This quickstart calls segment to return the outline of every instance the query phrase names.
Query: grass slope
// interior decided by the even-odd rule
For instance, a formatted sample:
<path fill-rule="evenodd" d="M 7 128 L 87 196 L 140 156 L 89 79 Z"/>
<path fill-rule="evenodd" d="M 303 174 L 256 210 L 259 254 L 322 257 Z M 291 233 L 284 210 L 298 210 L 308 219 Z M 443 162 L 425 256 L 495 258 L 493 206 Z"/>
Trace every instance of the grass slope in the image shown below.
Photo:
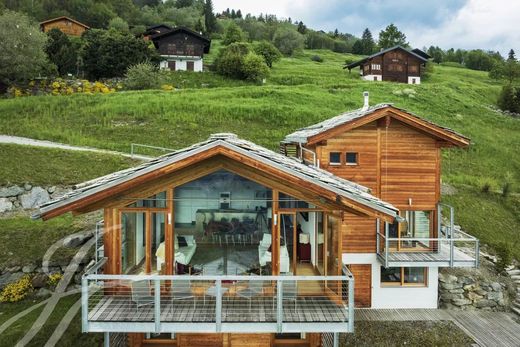
<path fill-rule="evenodd" d="M 489 106 L 494 104 L 500 89 L 500 83 L 489 79 L 486 73 L 454 67 L 437 66 L 429 80 L 414 86 L 383 82 L 374 83 L 360 80 L 356 71 L 349 73 L 341 67 L 346 59 L 353 60 L 354 56 L 318 50 L 304 52 L 295 57 L 283 59 L 275 65 L 266 85 L 255 85 L 242 82 L 232 83 L 212 74 L 178 73 L 174 78 L 184 82 L 178 85 L 189 87 L 173 92 L 158 91 L 126 92 L 107 95 L 78 95 L 67 97 L 43 96 L 4 100 L 0 100 L 0 133 L 127 151 L 131 143 L 141 143 L 172 148 L 180 148 L 205 139 L 209 134 L 217 132 L 235 132 L 240 136 L 275 150 L 279 141 L 287 134 L 297 129 L 362 106 L 362 91 L 370 91 L 371 104 L 389 102 L 471 137 L 473 145 L 467 150 L 450 150 L 443 153 L 443 181 L 459 187 L 469 186 L 476 193 L 486 184 L 496 191 L 508 180 L 512 182 L 514 192 L 520 192 L 520 156 L 515 152 L 520 146 L 520 121 L 491 110 Z M 474 211 L 462 206 L 472 204 L 493 207 L 492 211 L 507 210 L 509 202 L 479 194 L 463 192 L 457 213 L 463 226 L 477 235 L 490 235 L 484 238 L 493 244 L 508 235 L 518 240 L 520 235 L 482 223 L 472 222 Z M 490 221 L 495 219 L 515 230 L 520 229 L 520 222 L 510 213 L 486 214 Z M 322 64 L 310 60 L 310 56 L 318 54 L 325 60 Z M 401 91 L 412 88 L 416 93 L 411 97 Z M 218 50 L 214 49 L 205 61 L 211 61 Z M 90 166 L 87 161 L 73 164 L 82 167 Z M 472 199 L 466 205 L 465 199 Z"/>

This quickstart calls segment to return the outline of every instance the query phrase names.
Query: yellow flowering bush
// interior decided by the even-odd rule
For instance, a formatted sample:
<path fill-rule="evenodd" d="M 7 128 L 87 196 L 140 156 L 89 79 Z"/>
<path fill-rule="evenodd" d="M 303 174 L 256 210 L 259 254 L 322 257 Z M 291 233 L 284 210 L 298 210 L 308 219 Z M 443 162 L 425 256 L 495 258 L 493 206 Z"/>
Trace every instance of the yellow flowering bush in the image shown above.
<path fill-rule="evenodd" d="M 24 89 L 18 86 L 13 86 L 8 90 L 8 94 L 12 97 L 17 97 L 35 95 L 40 95 L 44 94 L 57 96 L 62 95 L 85 94 L 89 95 L 98 93 L 101 94 L 107 94 L 115 92 L 122 89 L 121 83 L 117 81 L 109 81 L 103 82 L 99 81 L 91 82 L 87 80 L 64 80 L 59 78 L 54 80 L 50 80 L 30 81 Z"/>
<path fill-rule="evenodd" d="M 17 302 L 21 300 L 26 297 L 33 288 L 31 282 L 30 275 L 25 275 L 17 281 L 6 285 L 0 294 L 0 302 Z"/>
<path fill-rule="evenodd" d="M 60 281 L 63 277 L 64 276 L 60 273 L 54 273 L 48 276 L 47 284 L 52 287 L 56 286 Z"/>
<path fill-rule="evenodd" d="M 174 89 L 172 85 L 166 84 L 165 84 L 161 86 L 161 89 L 165 91 L 172 91 Z"/>

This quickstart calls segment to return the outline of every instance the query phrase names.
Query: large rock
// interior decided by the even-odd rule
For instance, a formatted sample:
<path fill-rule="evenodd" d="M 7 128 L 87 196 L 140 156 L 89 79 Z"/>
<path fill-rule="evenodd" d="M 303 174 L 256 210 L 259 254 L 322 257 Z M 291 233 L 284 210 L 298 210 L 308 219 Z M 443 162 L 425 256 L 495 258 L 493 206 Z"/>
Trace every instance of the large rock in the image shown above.
<path fill-rule="evenodd" d="M 465 292 L 464 289 L 460 288 L 455 289 L 449 290 L 449 293 L 458 294 L 463 294 Z"/>
<path fill-rule="evenodd" d="M 501 291 L 502 287 L 500 283 L 496 282 L 492 282 L 494 283 L 491 283 L 491 287 L 494 291 L 499 292 L 497 291 Z"/>
<path fill-rule="evenodd" d="M 451 283 L 441 282 L 440 284 L 442 289 L 450 290 L 462 288 L 462 284 L 460 283 L 454 282 L 456 283 Z"/>
<path fill-rule="evenodd" d="M 20 272 L 16 272 L 14 273 L 6 273 L 0 276 L 0 290 L 4 288 L 7 284 L 12 283 L 17 281 L 24 276 L 24 273 Z"/>
<path fill-rule="evenodd" d="M 37 267 L 35 264 L 29 264 L 22 267 L 22 272 L 27 273 L 31 273 L 35 272 L 35 271 Z"/>
<path fill-rule="evenodd" d="M 92 237 L 92 234 L 79 234 L 77 235 L 73 235 L 66 237 L 63 243 L 64 246 L 67 247 L 71 248 L 75 248 L 83 244 L 91 237 Z M 69 262 L 65 262 L 67 263 L 62 265 L 68 265 Z"/>
<path fill-rule="evenodd" d="M 40 187 L 34 187 L 28 192 L 22 195 L 20 199 L 23 208 L 26 209 L 36 208 L 40 205 L 49 201 L 50 199 L 48 192 L 44 189 Z"/>
<path fill-rule="evenodd" d="M 24 189 L 20 187 L 15 185 L 16 186 L 6 187 L 1 187 L 0 190 L 0 198 L 4 198 L 13 197 L 17 196 L 23 193 L 24 193 Z"/>
<path fill-rule="evenodd" d="M 52 291 L 49 290 L 45 288 L 40 288 L 36 293 L 35 295 L 40 298 L 47 297 L 51 295 L 52 295 Z"/>
<path fill-rule="evenodd" d="M 442 293 L 441 295 L 441 299 L 447 301 L 457 299 L 462 299 L 465 297 L 461 294 L 445 293 Z"/>
<path fill-rule="evenodd" d="M 31 281 L 34 288 L 42 288 L 47 286 L 48 276 L 45 274 L 41 273 L 34 276 Z"/>
<path fill-rule="evenodd" d="M 500 290 L 500 292 L 488 292 L 487 297 L 487 299 L 491 300 L 498 301 L 502 300 L 504 297 L 503 298 L 503 294 Z"/>
<path fill-rule="evenodd" d="M 0 213 L 1 213 L 12 210 L 13 208 L 13 202 L 10 201 L 9 198 L 0 198 Z"/>
<path fill-rule="evenodd" d="M 439 281 L 444 283 L 451 284 L 457 282 L 458 278 L 456 276 L 449 274 L 447 274 L 439 273 Z"/>
<path fill-rule="evenodd" d="M 481 309 L 485 308 L 489 308 L 497 306 L 497 304 L 495 301 L 486 299 L 484 299 L 476 302 L 475 305 L 477 308 L 481 308 Z"/>
<path fill-rule="evenodd" d="M 467 296 L 467 298 L 473 301 L 475 301 L 479 300 L 483 298 L 483 296 L 481 296 L 474 292 L 468 292 L 466 296 Z"/>
<path fill-rule="evenodd" d="M 453 299 L 452 302 L 455 306 L 462 306 L 469 305 L 473 302 L 472 301 L 464 298 L 460 299 Z"/>

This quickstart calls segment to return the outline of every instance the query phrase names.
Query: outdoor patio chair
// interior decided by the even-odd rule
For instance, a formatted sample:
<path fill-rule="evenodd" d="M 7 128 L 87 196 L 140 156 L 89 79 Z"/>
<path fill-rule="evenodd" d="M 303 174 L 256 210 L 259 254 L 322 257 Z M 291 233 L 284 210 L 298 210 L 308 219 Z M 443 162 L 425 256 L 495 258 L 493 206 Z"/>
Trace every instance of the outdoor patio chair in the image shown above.
<path fill-rule="evenodd" d="M 247 287 L 237 292 L 237 296 L 239 297 L 248 299 L 249 303 L 249 311 L 251 311 L 252 305 L 252 299 L 257 296 L 259 296 L 263 294 L 264 286 L 264 281 L 262 280 L 250 280 Z"/>
<path fill-rule="evenodd" d="M 145 280 L 141 280 L 137 281 L 133 281 L 131 284 L 131 298 L 132 302 L 136 304 L 136 313 L 140 307 L 154 304 L 154 297 L 150 294 L 150 290 L 149 281 Z"/>
<path fill-rule="evenodd" d="M 171 291 L 170 289 L 172 305 L 174 301 L 193 299 L 193 307 L 196 308 L 196 298 L 192 292 L 190 280 L 186 279 L 187 280 L 182 280 L 176 279 L 171 282 Z"/>

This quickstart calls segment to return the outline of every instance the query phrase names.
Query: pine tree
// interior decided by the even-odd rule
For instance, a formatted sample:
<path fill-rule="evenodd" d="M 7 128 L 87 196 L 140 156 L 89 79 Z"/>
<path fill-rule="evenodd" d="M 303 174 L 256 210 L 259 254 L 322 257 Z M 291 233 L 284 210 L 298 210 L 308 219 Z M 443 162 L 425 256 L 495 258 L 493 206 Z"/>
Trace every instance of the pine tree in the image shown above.
<path fill-rule="evenodd" d="M 362 55 L 363 53 L 363 46 L 361 40 L 356 40 L 352 47 L 352 53 L 358 55 Z"/>
<path fill-rule="evenodd" d="M 404 46 L 408 46 L 410 44 L 406 40 L 406 36 L 403 32 L 399 31 L 397 27 L 392 23 L 379 33 L 379 46 L 384 49 L 392 47 L 398 45 Z"/>
<path fill-rule="evenodd" d="M 361 53 L 357 54 L 370 55 L 374 52 L 375 43 L 372 34 L 368 28 L 366 28 L 363 32 L 362 37 L 360 41 L 361 47 Z"/>
<path fill-rule="evenodd" d="M 515 52 L 513 49 L 511 49 L 508 54 L 508 59 L 506 60 L 512 60 L 516 61 Z"/>
<path fill-rule="evenodd" d="M 301 21 L 300 20 L 298 24 L 297 31 L 301 34 L 305 34 L 307 30 L 307 29 L 303 22 Z"/>
<path fill-rule="evenodd" d="M 236 12 L 236 17 L 240 19 L 242 19 L 242 14 L 240 9 L 239 8 Z"/>
<path fill-rule="evenodd" d="M 236 14 L 234 9 L 232 9 L 231 12 L 231 18 L 234 18 L 232 19 L 236 18 Z"/>
<path fill-rule="evenodd" d="M 333 35 L 335 39 L 336 38 L 339 36 L 339 32 L 337 28 L 336 28 Z"/>
<path fill-rule="evenodd" d="M 209 33 L 213 33 L 216 29 L 216 18 L 213 12 L 213 7 L 212 0 L 206 0 L 205 4 L 204 5 L 204 10 L 203 15 L 204 13 L 206 31 Z"/>

